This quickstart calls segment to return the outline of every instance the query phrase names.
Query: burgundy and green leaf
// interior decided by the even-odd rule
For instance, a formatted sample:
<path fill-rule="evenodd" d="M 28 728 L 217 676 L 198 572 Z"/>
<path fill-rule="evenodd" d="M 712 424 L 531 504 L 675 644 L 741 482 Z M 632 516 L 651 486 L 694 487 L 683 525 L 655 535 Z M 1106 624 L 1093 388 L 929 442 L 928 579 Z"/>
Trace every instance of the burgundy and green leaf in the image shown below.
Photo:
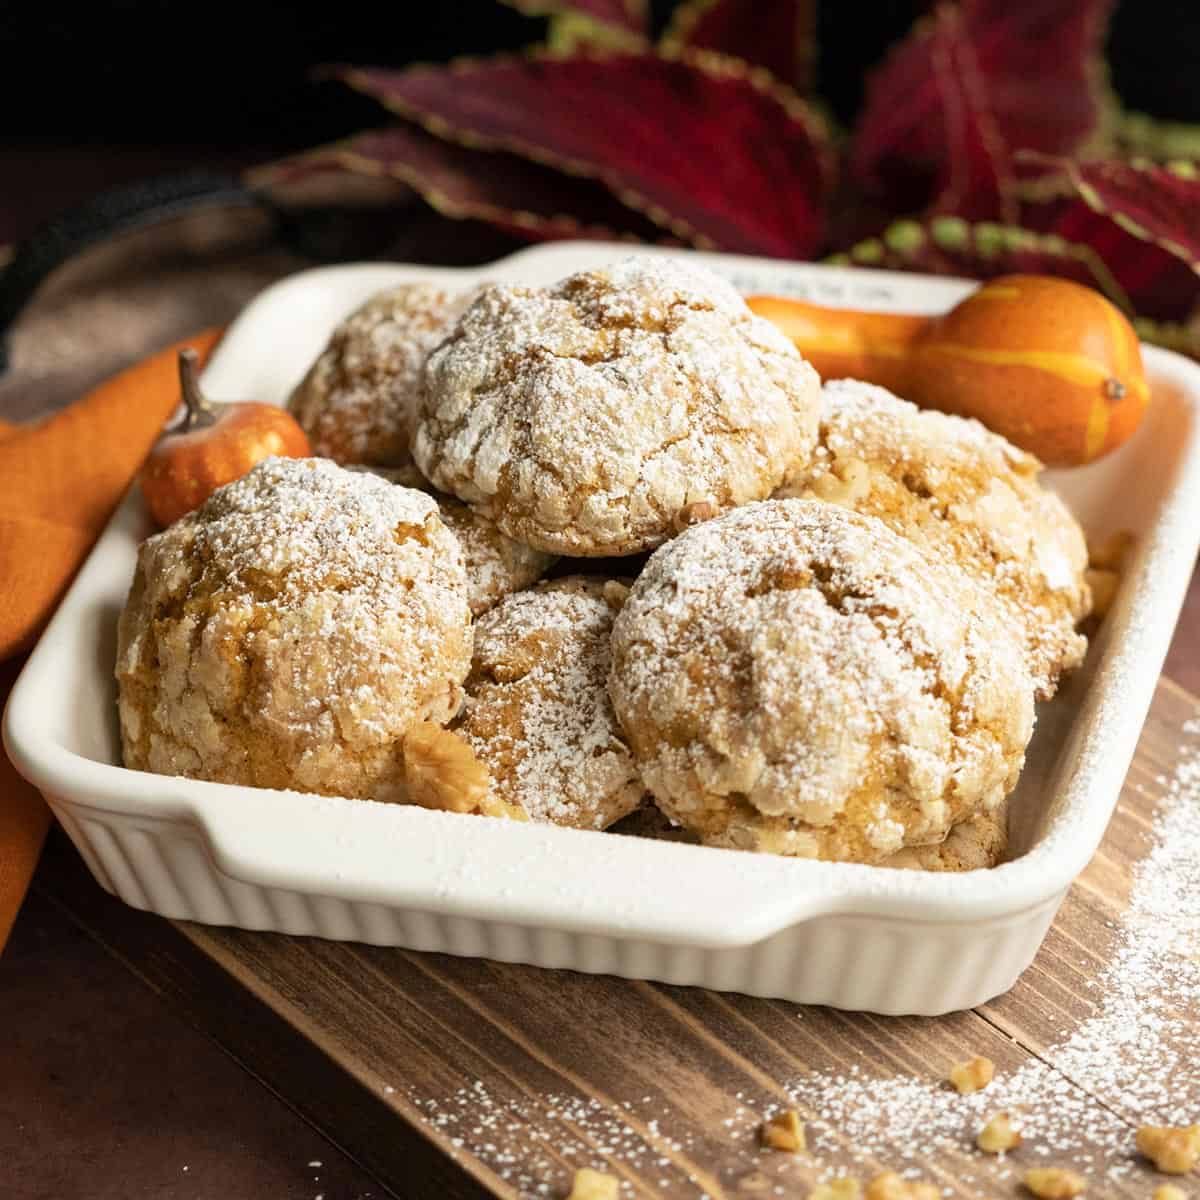
<path fill-rule="evenodd" d="M 1200 299 L 1200 277 L 1187 262 L 1156 245 L 1150 244 L 1128 232 L 1104 213 L 1095 210 L 1077 196 L 1069 195 L 1038 202 L 1028 202 L 1022 205 L 1022 225 L 1041 233 L 1058 236 L 1073 244 L 1087 246 L 1101 260 L 1129 298 L 1134 312 L 1155 321 L 1181 321 L 1190 316 Z"/>
<path fill-rule="evenodd" d="M 936 216 L 924 220 L 898 220 L 880 236 L 860 242 L 843 254 L 834 255 L 829 262 L 979 278 L 1015 273 L 1048 274 L 1062 276 L 1101 290 L 1126 311 L 1131 311 L 1128 299 L 1101 259 L 1087 246 L 1069 242 L 1060 236 L 991 222 L 972 223 L 958 217 Z"/>
<path fill-rule="evenodd" d="M 1166 322 L 1158 322 L 1145 318 L 1139 318 L 1134 321 L 1135 329 L 1142 340 L 1192 357 L 1200 359 L 1200 313 L 1190 323 Z"/>
<path fill-rule="evenodd" d="M 888 203 L 894 211 L 946 213 L 971 219 L 1012 218 L 1016 213 L 1008 197 L 1011 172 L 1010 156 L 986 100 L 976 48 L 966 32 L 963 11 L 942 6 L 888 59 L 871 80 L 853 148 L 852 169 L 869 196 Z"/>
<path fill-rule="evenodd" d="M 620 201 L 687 242 L 734 251 L 801 258 L 811 257 L 823 247 L 826 202 L 834 176 L 832 153 L 822 125 L 790 89 L 762 80 L 737 61 L 697 52 L 670 59 L 648 53 L 560 57 L 542 53 L 396 71 L 342 68 L 339 77 L 438 136 L 477 149 L 502 150 L 572 174 L 600 180 Z"/>
<path fill-rule="evenodd" d="M 872 196 L 887 199 L 894 211 L 934 211 L 974 218 L 1014 216 L 1011 188 L 1014 150 L 1027 148 L 1050 154 L 1071 154 L 1095 136 L 1101 122 L 1100 51 L 1111 0 L 964 0 L 960 7 L 941 6 L 892 52 L 872 78 L 854 144 L 852 164 L 855 176 Z"/>
<path fill-rule="evenodd" d="M 529 16 L 578 16 L 634 34 L 646 35 L 649 25 L 648 0 L 502 0 L 505 4 Z"/>
<path fill-rule="evenodd" d="M 675 8 L 660 44 L 664 54 L 675 55 L 686 49 L 703 49 L 739 58 L 755 66 L 765 68 L 778 79 L 806 95 L 813 89 L 816 62 L 817 0 L 685 0 Z"/>
<path fill-rule="evenodd" d="M 663 231 L 637 212 L 621 204 L 606 187 L 591 179 L 572 176 L 505 152 L 472 149 L 442 140 L 415 125 L 399 125 L 366 132 L 272 166 L 273 180 L 286 181 L 314 171 L 333 170 L 397 180 L 416 190 L 434 209 L 450 217 L 481 220 L 518 237 L 536 241 L 563 238 L 634 238 L 647 241 L 663 241 Z"/>
<path fill-rule="evenodd" d="M 1170 121 L 1135 111 L 1121 110 L 1115 114 L 1113 143 L 1122 158 L 1146 158 L 1161 162 L 1176 160 L 1200 160 L 1200 123 L 1178 122 Z"/>
<path fill-rule="evenodd" d="M 1200 169 L 1191 162 L 1163 165 L 1117 160 L 1078 161 L 1037 156 L 1034 161 L 1059 168 L 1083 201 L 1096 212 L 1106 216 L 1130 234 L 1183 260 L 1194 270 L 1200 271 Z"/>

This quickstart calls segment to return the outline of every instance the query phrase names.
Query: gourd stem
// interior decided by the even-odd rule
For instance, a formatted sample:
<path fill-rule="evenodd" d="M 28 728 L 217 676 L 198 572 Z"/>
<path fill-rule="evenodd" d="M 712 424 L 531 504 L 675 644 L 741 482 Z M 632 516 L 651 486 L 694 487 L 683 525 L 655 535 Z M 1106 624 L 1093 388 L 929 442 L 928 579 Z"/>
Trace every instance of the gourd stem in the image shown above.
<path fill-rule="evenodd" d="M 197 371 L 199 356 L 193 348 L 186 348 L 179 351 L 178 364 L 181 391 L 185 412 L 178 427 L 173 432 L 184 433 L 211 426 L 217 421 L 217 413 L 204 396 L 199 385 Z"/>

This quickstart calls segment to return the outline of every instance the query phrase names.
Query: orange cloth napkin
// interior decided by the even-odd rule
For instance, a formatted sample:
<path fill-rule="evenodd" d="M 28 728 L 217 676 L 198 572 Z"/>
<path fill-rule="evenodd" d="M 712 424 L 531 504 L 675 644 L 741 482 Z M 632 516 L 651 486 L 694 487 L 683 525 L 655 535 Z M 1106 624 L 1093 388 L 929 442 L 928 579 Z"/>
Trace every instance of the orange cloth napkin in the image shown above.
<path fill-rule="evenodd" d="M 166 349 L 108 381 L 65 410 L 38 424 L 23 427 L 0 423 L 0 661 L 0 694 L 0 707 L 5 703 L 20 665 L 14 658 L 31 645 L 111 514 L 179 400 L 176 359 L 179 349 L 189 345 L 206 357 L 220 335 L 212 329 Z M 19 777 L 0 750 L 0 950 L 4 946 L 34 870 L 50 820 L 50 813 L 34 788 Z"/>

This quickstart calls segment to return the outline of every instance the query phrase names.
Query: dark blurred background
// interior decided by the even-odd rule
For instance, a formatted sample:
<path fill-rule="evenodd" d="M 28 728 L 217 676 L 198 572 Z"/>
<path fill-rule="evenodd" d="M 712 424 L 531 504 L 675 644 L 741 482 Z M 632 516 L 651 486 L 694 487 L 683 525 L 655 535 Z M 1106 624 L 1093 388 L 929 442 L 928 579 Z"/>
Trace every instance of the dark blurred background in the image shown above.
<path fill-rule="evenodd" d="M 171 0 L 117 0 L 88 4 L 54 4 L 41 0 L 0 0 L 0 195 L 8 194 L 0 242 L 24 233 L 22 214 L 34 208 L 14 202 L 15 193 L 35 191 L 38 213 L 52 212 L 103 186 L 188 165 L 239 166 L 326 141 L 385 119 L 377 105 L 337 84 L 316 81 L 313 68 L 334 61 L 392 65 L 521 47 L 540 38 L 545 24 L 491 0 L 404 0 L 385 5 L 363 0 L 292 4 L 274 0 L 213 0 L 194 6 Z M 1113 85 L 1129 108 L 1176 120 L 1200 122 L 1200 0 L 1119 0 L 1108 53 Z M 926 0 L 826 0 L 819 4 L 819 93 L 838 118 L 848 123 L 861 99 L 864 74 L 931 4 Z M 661 28 L 673 6 L 669 0 L 653 0 L 654 19 Z M 27 177 L 31 149 L 38 151 L 37 179 Z M 80 163 L 80 149 L 95 152 Z"/>

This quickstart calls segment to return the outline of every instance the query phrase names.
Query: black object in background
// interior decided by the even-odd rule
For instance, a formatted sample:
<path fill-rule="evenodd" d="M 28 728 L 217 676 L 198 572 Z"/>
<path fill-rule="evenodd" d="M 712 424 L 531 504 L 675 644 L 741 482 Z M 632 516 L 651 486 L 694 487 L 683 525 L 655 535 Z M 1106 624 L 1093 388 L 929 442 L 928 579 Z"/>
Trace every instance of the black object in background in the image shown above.
<path fill-rule="evenodd" d="M 282 150 L 305 148 L 387 119 L 378 105 L 340 84 L 314 82 L 311 68 L 331 62 L 398 64 L 520 47 L 537 39 L 544 25 L 492 0 L 332 0 L 320 5 L 279 0 L 103 0 L 97 3 L 48 3 L 44 0 L 0 0 L 0 141 L 89 144 L 166 144 L 266 146 Z"/>
<path fill-rule="evenodd" d="M 378 105 L 334 83 L 314 83 L 311 68 L 332 61 L 395 65 L 517 48 L 540 38 L 544 24 L 492 0 L 330 0 L 322 5 L 265 0 L 208 0 L 192 5 L 173 0 L 117 0 L 88 4 L 54 4 L 41 0 L 0 0 L 0 143 L 251 146 L 287 150 L 314 145 L 385 119 Z M 1168 118 L 1200 121 L 1200 4 L 1195 0 L 1121 0 L 1114 17 L 1109 55 L 1114 85 L 1130 107 Z M 861 101 L 863 74 L 909 26 L 930 0 L 817 0 L 820 32 L 818 88 L 842 122 L 849 122 Z M 660 29 L 672 7 L 671 0 L 651 0 L 655 23 Z"/>

